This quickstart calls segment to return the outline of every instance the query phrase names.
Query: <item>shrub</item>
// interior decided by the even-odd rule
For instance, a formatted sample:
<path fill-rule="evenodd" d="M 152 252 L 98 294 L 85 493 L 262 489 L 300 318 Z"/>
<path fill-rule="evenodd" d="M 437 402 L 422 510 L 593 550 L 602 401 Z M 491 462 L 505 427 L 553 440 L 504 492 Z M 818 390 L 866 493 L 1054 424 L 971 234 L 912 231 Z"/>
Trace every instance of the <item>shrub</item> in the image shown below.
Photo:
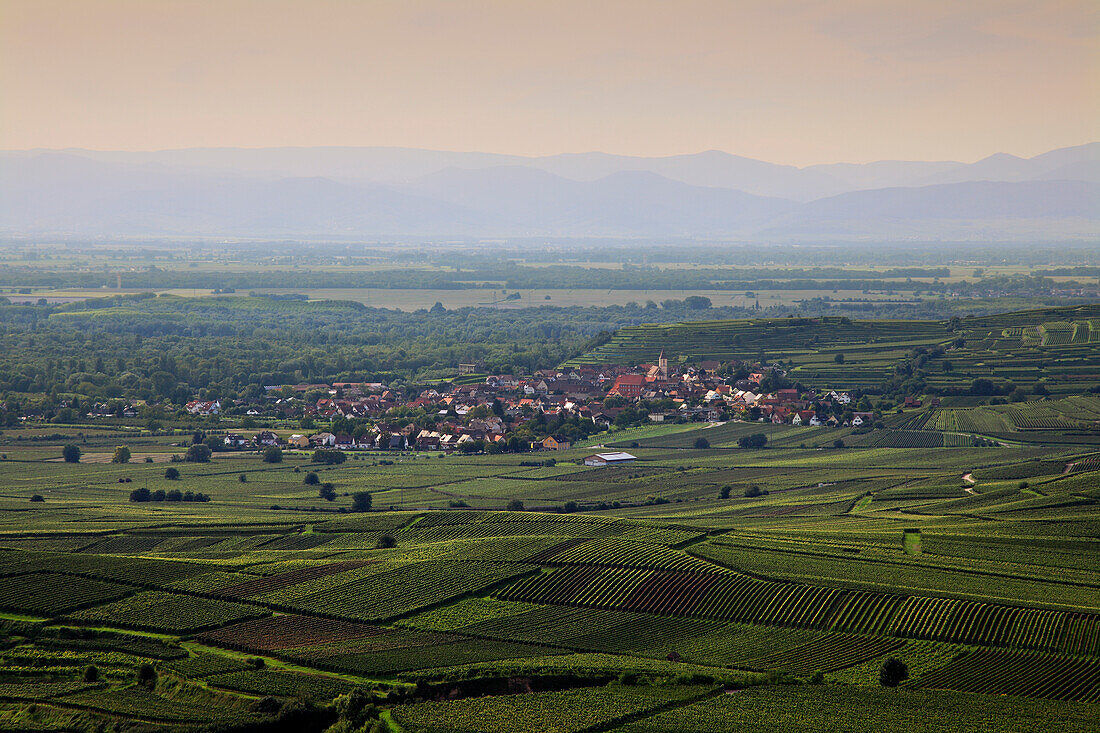
<path fill-rule="evenodd" d="M 318 474 L 314 472 L 310 472 L 306 474 L 304 480 L 304 484 L 309 485 L 318 485 L 320 482 Z"/>
<path fill-rule="evenodd" d="M 332 485 L 326 483 L 325 485 L 321 486 L 318 492 L 318 496 L 327 501 L 335 501 L 336 497 L 336 493 Z"/>
<path fill-rule="evenodd" d="M 83 681 L 86 683 L 94 683 L 98 681 L 99 677 L 99 669 L 94 665 L 89 665 L 85 670 L 83 676 Z"/>
<path fill-rule="evenodd" d="M 1020 481 L 1018 485 L 1019 490 L 1024 490 L 1028 488 L 1030 484 L 1026 481 Z"/>
<path fill-rule="evenodd" d="M 743 495 L 747 498 L 754 498 L 763 495 L 762 490 L 756 485 L 751 485 L 745 489 Z"/>
<path fill-rule="evenodd" d="M 246 474 L 243 473 L 238 475 L 238 481 L 242 483 L 246 483 L 248 479 Z"/>
<path fill-rule="evenodd" d="M 453 500 L 449 501 L 449 508 L 467 508 L 470 506 L 466 501 L 462 500 Z"/>
<path fill-rule="evenodd" d="M 394 548 L 397 544 L 395 538 L 389 535 L 383 535 L 378 538 L 376 545 L 377 548 L 382 549 Z"/>
<path fill-rule="evenodd" d="M 895 687 L 910 677 L 907 665 L 903 662 L 895 657 L 887 658 L 881 667 L 879 676 L 880 684 L 885 687 Z"/>
<path fill-rule="evenodd" d="M 574 501 L 567 501 L 564 505 L 562 511 L 565 513 L 572 513 L 577 512 L 579 508 L 578 504 Z"/>
<path fill-rule="evenodd" d="M 39 494 L 35 494 L 29 499 L 33 503 L 38 503 L 46 501 L 43 496 Z"/>
<path fill-rule="evenodd" d="M 277 446 L 269 446 L 264 449 L 262 456 L 263 456 L 262 461 L 269 463 L 281 463 L 283 459 L 283 451 Z"/>
<path fill-rule="evenodd" d="M 131 452 L 128 446 L 117 446 L 111 460 L 112 463 L 122 464 L 129 463 L 131 456 Z"/>
<path fill-rule="evenodd" d="M 165 471 L 164 477 L 169 480 L 178 480 L 180 477 L 180 473 L 178 469 L 173 466 L 169 466 Z"/>
<path fill-rule="evenodd" d="M 719 496 L 720 499 L 729 499 L 732 491 L 732 486 L 728 485 L 725 485 L 720 489 Z"/>
<path fill-rule="evenodd" d="M 510 501 L 507 505 L 507 510 L 512 511 L 525 511 L 524 502 L 518 499 L 515 499 Z"/>
<path fill-rule="evenodd" d="M 840 449 L 845 448 L 845 442 L 841 439 L 836 439 L 833 443 L 833 447 L 836 449 Z"/>
<path fill-rule="evenodd" d="M 62 448 L 62 453 L 64 461 L 70 463 L 79 463 L 81 455 L 81 450 L 79 446 L 74 444 L 67 444 Z"/>
<path fill-rule="evenodd" d="M 183 495 L 181 491 L 177 489 L 169 490 L 165 495 L 165 500 L 171 502 L 179 502 L 183 500 Z"/>
<path fill-rule="evenodd" d="M 152 493 L 146 488 L 139 488 L 130 492 L 129 501 L 134 502 L 147 502 L 152 500 Z"/>

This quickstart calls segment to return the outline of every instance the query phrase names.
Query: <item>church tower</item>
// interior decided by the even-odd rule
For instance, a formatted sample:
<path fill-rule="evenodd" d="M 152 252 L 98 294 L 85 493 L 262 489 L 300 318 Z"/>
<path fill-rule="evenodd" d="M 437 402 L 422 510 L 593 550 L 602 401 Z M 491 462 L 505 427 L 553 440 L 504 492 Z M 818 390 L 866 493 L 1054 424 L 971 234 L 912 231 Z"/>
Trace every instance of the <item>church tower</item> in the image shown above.
<path fill-rule="evenodd" d="M 668 360 L 663 349 L 659 355 L 658 364 L 661 379 L 668 379 Z"/>

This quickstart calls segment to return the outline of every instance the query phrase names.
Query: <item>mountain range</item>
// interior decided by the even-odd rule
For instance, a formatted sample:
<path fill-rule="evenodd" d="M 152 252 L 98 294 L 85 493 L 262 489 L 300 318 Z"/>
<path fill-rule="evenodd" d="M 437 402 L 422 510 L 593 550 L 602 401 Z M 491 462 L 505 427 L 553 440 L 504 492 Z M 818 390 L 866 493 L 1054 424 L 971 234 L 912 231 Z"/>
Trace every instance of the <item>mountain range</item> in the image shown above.
<path fill-rule="evenodd" d="M 209 148 L 144 152 L 41 150 L 0 152 L 0 232 L 10 236 L 111 237 L 207 237 L 341 239 L 416 236 L 495 238 L 522 237 L 684 237 L 768 241 L 897 240 L 1047 240 L 1100 237 L 1100 142 L 1023 158 L 1000 153 L 974 163 L 897 161 L 793 167 L 713 151 L 666 157 L 637 157 L 592 153 L 531 157 L 395 148 Z"/>

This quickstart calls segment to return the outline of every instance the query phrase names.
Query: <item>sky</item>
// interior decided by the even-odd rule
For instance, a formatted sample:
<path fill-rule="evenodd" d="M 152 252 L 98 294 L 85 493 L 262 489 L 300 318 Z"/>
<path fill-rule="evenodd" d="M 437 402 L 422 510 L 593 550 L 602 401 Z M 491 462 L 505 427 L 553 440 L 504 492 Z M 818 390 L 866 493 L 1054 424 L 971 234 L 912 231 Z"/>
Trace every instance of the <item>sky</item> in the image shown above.
<path fill-rule="evenodd" d="M 144 150 L 190 147 L 393 146 L 535 155 L 590 151 L 655 156 L 715 149 L 774 162 L 798 165 L 890 159 L 973 161 L 999 151 L 1025 156 L 1100 139 L 1100 3 L 1095 0 L 752 0 L 584 0 L 392 0 L 0 0 L 0 149 L 61 148 Z"/>

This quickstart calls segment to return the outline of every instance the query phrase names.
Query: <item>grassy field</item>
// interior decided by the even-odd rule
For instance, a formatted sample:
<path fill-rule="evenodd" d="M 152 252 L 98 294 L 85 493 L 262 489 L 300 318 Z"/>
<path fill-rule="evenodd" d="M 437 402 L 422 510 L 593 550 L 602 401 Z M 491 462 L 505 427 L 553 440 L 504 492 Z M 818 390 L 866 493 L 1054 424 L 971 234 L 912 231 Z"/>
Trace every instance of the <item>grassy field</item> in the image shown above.
<path fill-rule="evenodd" d="M 554 467 L 522 466 L 523 456 L 388 455 L 361 455 L 333 468 L 312 465 L 305 454 L 268 465 L 253 456 L 216 456 L 209 464 L 177 464 L 182 477 L 169 481 L 156 457 L 172 455 L 176 437 L 112 429 L 78 431 L 95 445 L 77 465 L 58 461 L 68 429 L 16 428 L 0 435 L 0 727 L 89 731 L 112 720 L 190 730 L 213 724 L 256 725 L 280 715 L 303 715 L 300 729 L 323 729 L 347 704 L 329 702 L 349 693 L 375 699 L 385 722 L 408 731 L 559 730 L 750 730 L 762 708 L 793 730 L 818 730 L 824 715 L 851 730 L 935 730 L 1016 730 L 1023 719 L 1038 729 L 1089 730 L 1100 714 L 1100 461 L 1093 447 L 1064 441 L 1100 408 L 1094 397 L 991 408 L 951 408 L 904 413 L 905 427 L 872 431 L 893 438 L 837 449 L 822 429 L 767 425 L 768 449 L 737 449 L 736 437 L 758 425 L 661 425 L 601 437 L 639 455 L 634 465 L 593 470 L 576 463 L 590 448 L 557 453 Z M 1029 436 L 994 447 L 903 447 L 918 435 L 944 436 L 952 431 Z M 129 502 L 133 487 L 208 493 L 209 503 Z M 911 672 L 899 690 L 879 690 L 877 671 L 887 657 L 899 657 Z M 131 464 L 103 463 L 108 447 L 128 439 L 135 445 Z M 329 503 L 302 479 L 316 469 L 339 495 Z M 371 491 L 376 512 L 352 514 L 350 492 Z M 137 682 L 142 665 L 151 665 L 157 680 Z M 693 448 L 697 436 L 707 435 L 711 448 Z M 501 696 L 521 684 L 533 694 Z M 517 498 L 528 511 L 502 511 Z M 568 500 L 581 511 L 561 513 Z M 471 509 L 447 509 L 460 499 Z"/>

